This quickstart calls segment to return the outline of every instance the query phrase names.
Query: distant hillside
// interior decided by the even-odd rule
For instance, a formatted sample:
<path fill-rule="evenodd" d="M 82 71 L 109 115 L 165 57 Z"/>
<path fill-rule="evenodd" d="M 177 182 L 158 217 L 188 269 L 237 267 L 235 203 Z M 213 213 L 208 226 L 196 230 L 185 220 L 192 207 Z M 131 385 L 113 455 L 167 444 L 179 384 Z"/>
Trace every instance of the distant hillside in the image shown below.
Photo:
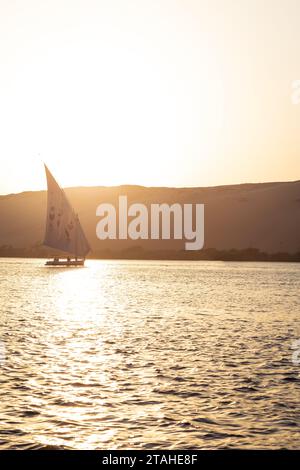
<path fill-rule="evenodd" d="M 119 195 L 127 195 L 129 204 L 135 202 L 143 203 L 147 205 L 151 203 L 205 203 L 205 249 L 238 250 L 257 249 L 267 253 L 283 252 L 290 253 L 300 252 L 300 181 L 271 183 L 234 185 L 204 188 L 152 188 L 136 186 L 104 187 L 91 187 L 69 188 L 66 192 L 79 216 L 83 227 L 92 247 L 94 255 L 109 257 L 110 252 L 114 258 L 122 251 L 136 251 L 138 257 L 140 252 L 162 253 L 162 251 L 179 251 L 184 249 L 184 241 L 138 240 L 113 240 L 99 241 L 96 236 L 96 225 L 99 220 L 96 216 L 96 207 L 103 202 L 117 204 Z M 43 239 L 46 211 L 46 191 L 40 191 L 0 196 L 0 247 L 8 246 L 21 249 L 28 249 L 39 246 Z"/>

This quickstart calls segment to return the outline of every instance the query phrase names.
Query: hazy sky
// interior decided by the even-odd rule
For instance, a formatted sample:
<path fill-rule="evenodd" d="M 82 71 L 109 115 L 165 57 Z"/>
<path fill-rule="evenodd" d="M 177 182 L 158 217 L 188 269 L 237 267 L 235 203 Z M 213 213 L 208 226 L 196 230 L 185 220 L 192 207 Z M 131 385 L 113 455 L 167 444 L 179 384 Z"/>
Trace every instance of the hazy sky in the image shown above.
<path fill-rule="evenodd" d="M 290 0 L 87 0 L 0 0 L 0 194 L 45 188 L 46 184 L 41 161 L 45 161 L 63 186 L 134 184 L 163 186 L 205 186 L 234 183 L 300 179 L 300 107 L 291 102 L 292 82 L 300 77 L 300 0 Z"/>

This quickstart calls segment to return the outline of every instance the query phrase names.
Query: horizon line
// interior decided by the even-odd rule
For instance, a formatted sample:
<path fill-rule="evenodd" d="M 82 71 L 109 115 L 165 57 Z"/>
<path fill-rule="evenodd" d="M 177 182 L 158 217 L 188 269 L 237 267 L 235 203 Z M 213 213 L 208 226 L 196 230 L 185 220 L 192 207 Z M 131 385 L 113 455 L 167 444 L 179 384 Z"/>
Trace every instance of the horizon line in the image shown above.
<path fill-rule="evenodd" d="M 80 189 L 90 189 L 101 188 L 106 189 L 110 188 L 114 189 L 115 188 L 128 187 L 132 188 L 153 189 L 184 189 L 188 190 L 197 189 L 209 189 L 229 187 L 240 186 L 263 185 L 279 184 L 296 183 L 300 183 L 300 178 L 295 180 L 275 181 L 248 182 L 240 183 L 235 183 L 223 184 L 208 186 L 147 186 L 136 184 L 130 184 L 108 185 L 85 185 L 61 187 L 65 190 Z M 3 194 L 0 194 L 0 198 L 3 197 L 15 196 L 30 193 L 47 192 L 47 187 L 46 189 L 24 190 L 19 192 L 15 192 Z"/>

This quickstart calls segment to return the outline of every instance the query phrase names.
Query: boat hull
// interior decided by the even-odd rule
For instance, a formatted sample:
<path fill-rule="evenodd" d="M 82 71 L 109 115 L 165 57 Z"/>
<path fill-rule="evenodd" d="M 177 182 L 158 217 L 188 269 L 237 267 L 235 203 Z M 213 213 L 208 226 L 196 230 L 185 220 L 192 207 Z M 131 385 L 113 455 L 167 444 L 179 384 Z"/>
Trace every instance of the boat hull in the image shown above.
<path fill-rule="evenodd" d="M 84 265 L 85 260 L 83 259 L 74 260 L 54 259 L 55 260 L 50 260 L 45 263 L 45 266 L 60 267 L 83 267 Z"/>

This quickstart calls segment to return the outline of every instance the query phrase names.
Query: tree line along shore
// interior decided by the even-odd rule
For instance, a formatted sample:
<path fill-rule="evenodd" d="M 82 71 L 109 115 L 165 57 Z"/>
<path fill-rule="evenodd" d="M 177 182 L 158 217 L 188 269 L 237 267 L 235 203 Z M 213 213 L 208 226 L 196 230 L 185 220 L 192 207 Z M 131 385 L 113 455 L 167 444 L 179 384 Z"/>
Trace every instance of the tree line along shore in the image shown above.
<path fill-rule="evenodd" d="M 260 261 L 283 262 L 300 262 L 300 251 L 293 253 L 280 252 L 274 253 L 267 253 L 255 248 L 241 249 L 220 250 L 213 248 L 207 248 L 199 251 L 173 250 L 163 250 L 149 251 L 139 246 L 134 246 L 123 250 L 112 250 L 108 249 L 100 250 L 94 250 L 89 254 L 88 259 L 106 259 L 151 260 L 187 260 L 196 261 L 200 260 L 209 261 Z M 17 248 L 6 245 L 0 246 L 0 257 L 21 258 L 49 258 L 59 254 L 53 250 L 46 247 Z M 65 255 L 61 253 L 62 258 Z"/>

